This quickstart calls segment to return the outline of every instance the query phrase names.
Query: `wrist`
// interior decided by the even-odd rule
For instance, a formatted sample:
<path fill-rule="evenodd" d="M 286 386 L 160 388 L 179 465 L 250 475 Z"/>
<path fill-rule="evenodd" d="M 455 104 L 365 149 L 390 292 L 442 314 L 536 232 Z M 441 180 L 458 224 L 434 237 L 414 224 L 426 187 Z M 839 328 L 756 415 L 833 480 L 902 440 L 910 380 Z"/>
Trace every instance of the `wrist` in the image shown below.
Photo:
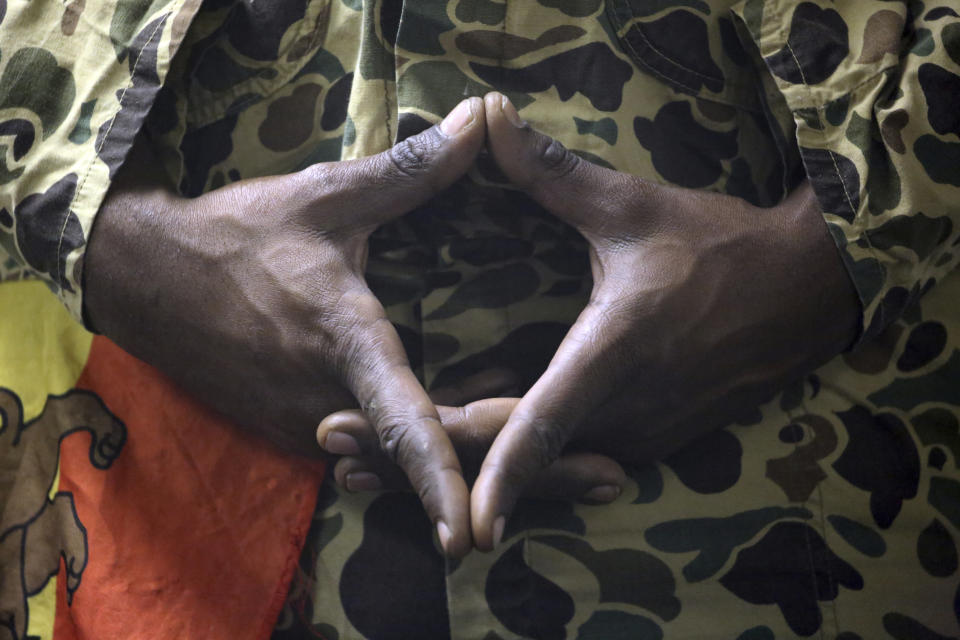
<path fill-rule="evenodd" d="M 841 255 L 825 221 L 818 201 L 810 183 L 805 180 L 788 198 L 777 207 L 779 215 L 787 226 L 784 235 L 787 240 L 793 239 L 790 269 L 796 273 L 798 281 L 806 293 L 803 308 L 806 321 L 821 337 L 819 343 L 828 358 L 850 349 L 860 332 L 862 308 L 853 283 L 842 261 Z"/>
<path fill-rule="evenodd" d="M 84 297 L 83 316 L 88 328 L 116 340 L 122 334 L 121 327 L 125 324 L 135 324 L 146 301 L 154 297 L 152 292 L 170 256 L 164 238 L 173 228 L 180 198 L 166 182 L 155 158 L 144 140 L 138 139 L 116 176 L 99 210 L 89 237 L 84 261 L 83 280 Z"/>
<path fill-rule="evenodd" d="M 723 198 L 712 201 L 718 206 L 703 221 L 694 252 L 705 264 L 690 273 L 702 275 L 704 284 L 685 297 L 699 302 L 684 306 L 696 331 L 687 333 L 678 348 L 705 356 L 697 363 L 690 363 L 689 378 L 722 395 L 753 386 L 773 389 L 826 363 L 852 345 L 859 327 L 860 309 L 858 298 L 809 185 L 805 182 L 778 206 L 771 208 L 756 208 L 740 200 Z M 703 366 L 703 362 L 720 363 L 730 375 L 719 381 L 711 370 L 720 365 Z M 674 326 L 683 326 L 682 318 Z"/>

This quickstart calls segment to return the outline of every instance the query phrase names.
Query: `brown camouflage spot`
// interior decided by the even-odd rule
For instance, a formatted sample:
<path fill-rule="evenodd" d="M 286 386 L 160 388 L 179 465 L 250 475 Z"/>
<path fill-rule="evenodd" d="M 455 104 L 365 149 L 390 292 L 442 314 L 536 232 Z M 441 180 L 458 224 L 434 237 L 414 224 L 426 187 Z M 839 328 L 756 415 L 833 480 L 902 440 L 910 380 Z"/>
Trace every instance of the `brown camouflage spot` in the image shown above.
<path fill-rule="evenodd" d="M 866 64 L 880 61 L 886 53 L 896 54 L 900 47 L 900 41 L 904 25 L 904 18 L 892 10 L 881 10 L 871 16 L 864 27 L 863 47 L 857 63 Z"/>
<path fill-rule="evenodd" d="M 811 495 L 819 483 L 828 477 L 818 462 L 835 450 L 837 443 L 837 437 L 831 424 L 828 420 L 818 415 L 809 414 L 797 418 L 794 422 L 800 425 L 806 425 L 812 433 L 812 438 L 796 447 L 788 456 L 768 460 L 766 464 L 766 476 L 779 486 L 791 502 L 805 502 Z"/>
<path fill-rule="evenodd" d="M 290 95 L 278 99 L 268 107 L 267 115 L 258 130 L 259 140 L 265 147 L 274 151 L 288 151 L 296 148 L 310 136 L 314 127 L 314 114 L 323 88 L 318 84 L 305 84 L 296 88 Z"/>
<path fill-rule="evenodd" d="M 887 116 L 883 121 L 881 125 L 881 134 L 886 145 L 898 153 L 903 154 L 907 151 L 902 138 L 902 130 L 909 121 L 909 115 L 907 111 L 903 109 L 898 109 Z"/>
<path fill-rule="evenodd" d="M 85 7 L 85 0 L 74 0 L 65 7 L 63 16 L 61 22 L 61 30 L 63 34 L 69 36 L 74 34 L 80 15 L 83 11 Z"/>
<path fill-rule="evenodd" d="M 464 53 L 478 57 L 496 59 L 511 60 L 531 52 L 553 45 L 574 40 L 586 33 L 582 28 L 571 25 L 563 25 L 548 30 L 534 40 L 512 34 L 491 30 L 478 30 L 462 33 L 457 36 L 456 43 L 458 49 Z"/>

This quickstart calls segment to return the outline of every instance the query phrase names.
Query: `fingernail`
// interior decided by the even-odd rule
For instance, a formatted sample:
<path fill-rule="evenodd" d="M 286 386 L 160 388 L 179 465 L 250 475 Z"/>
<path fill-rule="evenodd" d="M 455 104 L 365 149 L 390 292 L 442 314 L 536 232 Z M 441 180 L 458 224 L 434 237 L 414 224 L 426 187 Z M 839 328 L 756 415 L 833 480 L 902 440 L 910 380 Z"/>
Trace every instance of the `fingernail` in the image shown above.
<path fill-rule="evenodd" d="M 501 96 L 501 110 L 507 119 L 517 128 L 524 128 L 525 124 L 519 115 L 511 101 L 505 96 Z"/>
<path fill-rule="evenodd" d="M 445 553 L 448 553 L 449 543 L 451 537 L 451 533 L 444 521 L 440 520 L 437 523 L 437 530 L 440 543 Z"/>
<path fill-rule="evenodd" d="M 616 485 L 600 485 L 595 487 L 583 494 L 582 500 L 586 502 L 599 503 L 608 503 L 617 499 L 621 492 L 621 488 Z"/>
<path fill-rule="evenodd" d="M 357 456 L 361 454 L 361 450 L 359 445 L 355 438 L 342 432 L 334 431 L 330 431 L 325 438 L 322 448 L 328 452 L 337 455 Z"/>
<path fill-rule="evenodd" d="M 348 473 L 345 478 L 346 489 L 351 492 L 372 491 L 376 491 L 382 489 L 382 483 L 380 479 L 375 473 L 360 471 L 356 472 Z"/>
<path fill-rule="evenodd" d="M 440 125 L 440 129 L 443 134 L 447 136 L 452 136 L 457 134 L 465 127 L 472 122 L 475 117 L 473 106 L 473 101 L 468 99 L 463 101 L 450 113 L 446 117 Z"/>
<path fill-rule="evenodd" d="M 504 532 L 505 522 L 505 516 L 501 515 L 493 522 L 493 547 L 495 548 L 499 546 Z"/>

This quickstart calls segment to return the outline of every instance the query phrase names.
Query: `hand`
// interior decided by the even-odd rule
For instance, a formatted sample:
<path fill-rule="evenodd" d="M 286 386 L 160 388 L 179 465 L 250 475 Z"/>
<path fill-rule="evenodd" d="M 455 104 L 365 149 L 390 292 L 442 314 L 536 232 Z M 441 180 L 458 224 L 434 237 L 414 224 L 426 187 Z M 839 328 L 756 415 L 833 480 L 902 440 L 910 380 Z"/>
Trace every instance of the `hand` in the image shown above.
<path fill-rule="evenodd" d="M 487 370 L 469 377 L 454 388 L 437 389 L 429 394 L 437 407 L 442 424 L 455 448 L 468 483 L 476 477 L 485 454 L 520 399 L 496 396 L 516 385 L 515 378 L 508 372 L 500 370 Z M 402 492 L 411 488 L 405 473 L 380 450 L 375 428 L 362 411 L 345 410 L 328 415 L 317 429 L 317 440 L 328 453 L 341 456 L 334 468 L 334 478 L 339 486 L 349 491 L 385 490 Z M 610 502 L 619 496 L 626 478 L 620 465 L 607 456 L 586 452 L 576 452 L 562 456 L 540 471 L 524 489 L 527 497 L 566 500 L 579 500 L 593 505 Z"/>
<path fill-rule="evenodd" d="M 488 149 L 507 178 L 552 213 L 577 228 L 589 243 L 594 284 L 591 298 L 544 373 L 514 409 L 486 457 L 470 497 L 475 546 L 484 550 L 496 545 L 515 500 L 529 482 L 570 444 L 634 460 L 664 455 L 698 435 L 722 426 L 784 383 L 821 364 L 847 347 L 855 336 L 859 314 L 857 298 L 807 183 L 776 208 L 762 209 L 730 196 L 664 186 L 588 163 L 521 121 L 511 103 L 497 93 L 485 97 Z"/>
<path fill-rule="evenodd" d="M 314 165 L 296 174 L 239 181 L 191 200 L 180 197 L 158 177 L 157 163 L 142 144 L 134 148 L 97 218 L 85 261 L 86 313 L 93 326 L 134 355 L 159 368 L 202 401 L 287 448 L 303 452 L 315 450 L 314 429 L 324 415 L 359 404 L 371 418 L 385 452 L 405 470 L 437 528 L 446 552 L 458 556 L 470 549 L 468 494 L 457 457 L 432 403 L 411 370 L 397 334 L 363 279 L 368 236 L 376 227 L 417 207 L 465 173 L 484 143 L 484 112 L 479 98 L 463 101 L 442 123 L 378 155 L 359 160 Z"/>

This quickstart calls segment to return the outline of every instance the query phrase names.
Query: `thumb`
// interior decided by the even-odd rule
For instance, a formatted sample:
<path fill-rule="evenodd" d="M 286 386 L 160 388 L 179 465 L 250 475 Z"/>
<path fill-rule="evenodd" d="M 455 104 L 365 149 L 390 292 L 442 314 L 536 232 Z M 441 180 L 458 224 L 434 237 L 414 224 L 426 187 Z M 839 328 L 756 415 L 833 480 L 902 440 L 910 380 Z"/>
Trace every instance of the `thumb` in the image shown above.
<path fill-rule="evenodd" d="M 485 117 L 482 100 L 475 97 L 461 101 L 442 122 L 418 134 L 403 140 L 384 152 L 361 159 L 315 165 L 307 170 L 309 182 L 320 189 L 319 202 L 326 201 L 337 205 L 314 207 L 326 227 L 374 227 L 400 216 L 419 206 L 463 176 L 473 163 L 484 143 Z"/>
<path fill-rule="evenodd" d="M 515 108 L 506 96 L 495 92 L 486 95 L 484 101 L 488 148 L 503 174 L 516 186 L 524 191 L 553 214 L 587 234 L 623 217 L 628 208 L 623 203 L 641 202 L 655 186 L 636 177 L 588 162 L 566 149 L 560 142 L 535 130 L 519 116 Z"/>

